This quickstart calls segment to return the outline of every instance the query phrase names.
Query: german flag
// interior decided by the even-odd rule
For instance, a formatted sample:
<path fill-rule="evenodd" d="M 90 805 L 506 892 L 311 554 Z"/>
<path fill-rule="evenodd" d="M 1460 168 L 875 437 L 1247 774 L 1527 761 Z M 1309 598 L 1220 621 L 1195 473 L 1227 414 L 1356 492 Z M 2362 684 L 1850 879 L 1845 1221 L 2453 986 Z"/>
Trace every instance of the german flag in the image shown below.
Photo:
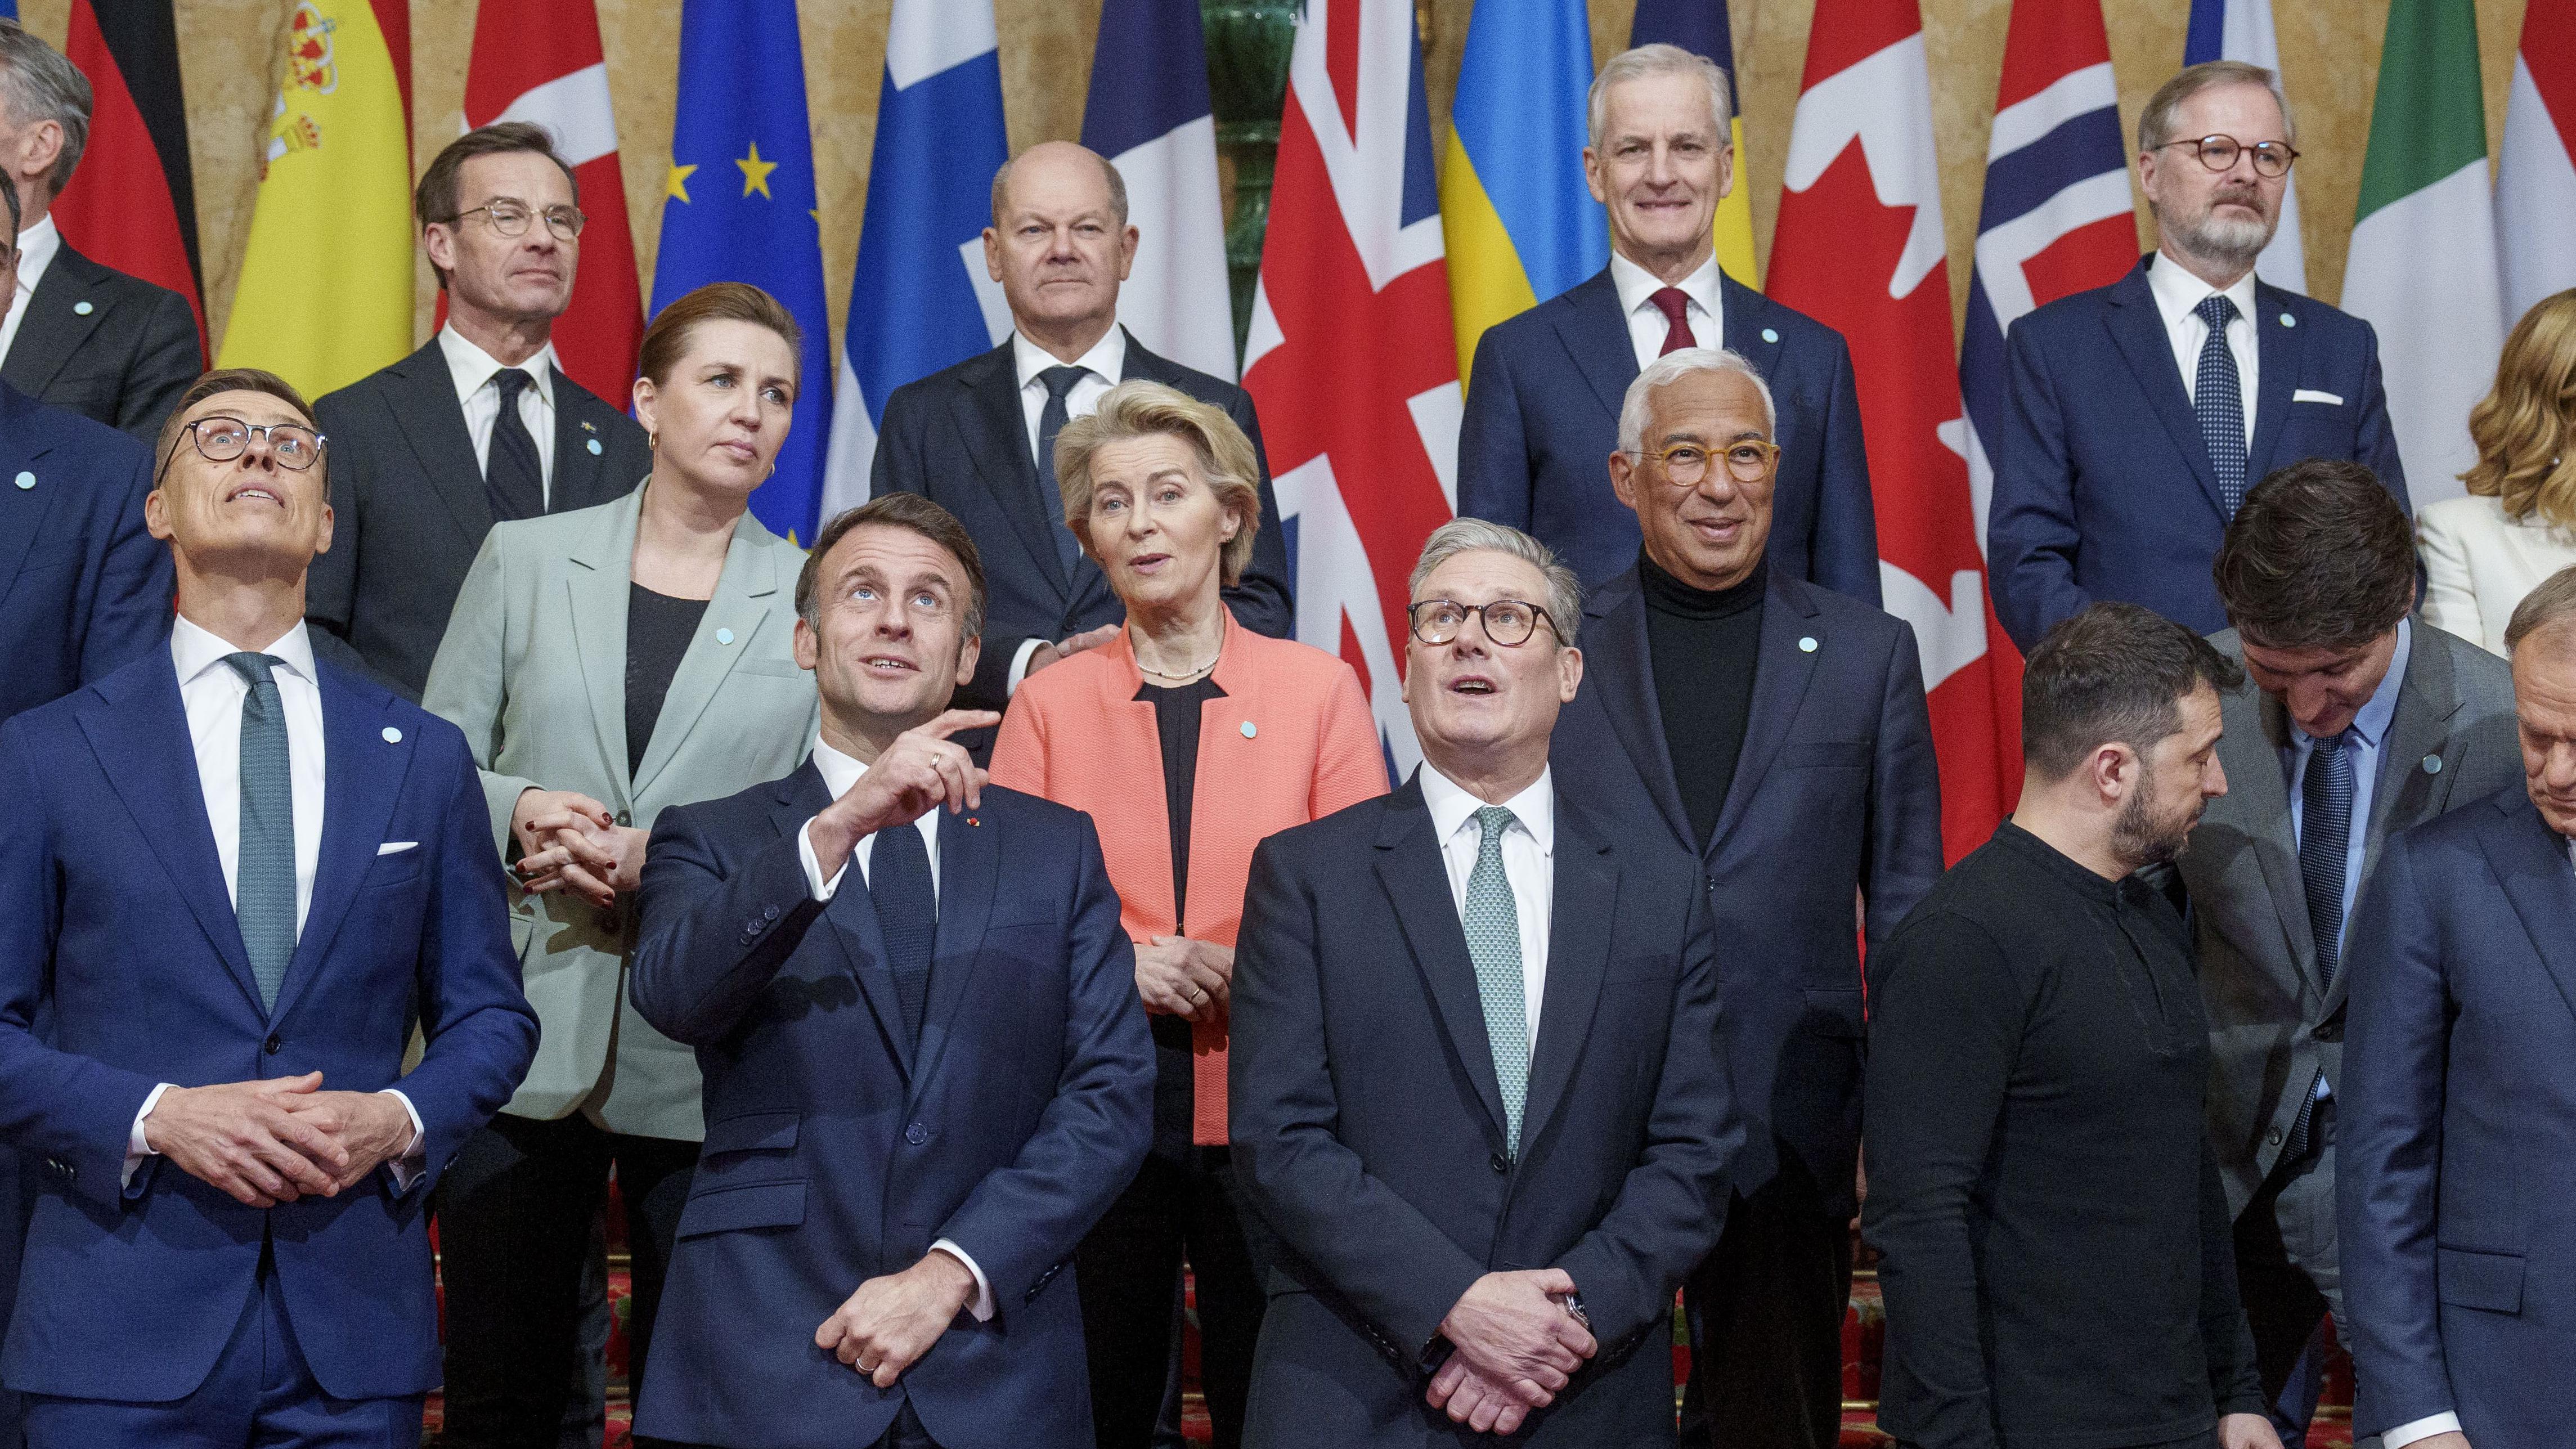
<path fill-rule="evenodd" d="M 206 333 L 190 151 L 172 0 L 72 0 L 65 54 L 90 82 L 95 95 L 90 137 L 72 181 L 52 207 L 65 237 L 84 254 L 104 265 L 186 296 L 196 316 L 202 350 Z"/>

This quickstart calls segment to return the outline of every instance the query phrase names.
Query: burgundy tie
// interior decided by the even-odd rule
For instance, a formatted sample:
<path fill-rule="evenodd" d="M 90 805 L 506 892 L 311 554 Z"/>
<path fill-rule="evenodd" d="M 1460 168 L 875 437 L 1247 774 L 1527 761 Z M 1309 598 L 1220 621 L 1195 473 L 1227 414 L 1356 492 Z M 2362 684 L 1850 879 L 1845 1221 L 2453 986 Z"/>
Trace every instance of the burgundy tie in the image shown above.
<path fill-rule="evenodd" d="M 1687 321 L 1688 295 L 1677 287 L 1665 287 L 1652 294 L 1649 300 L 1668 318 L 1668 332 L 1660 350 L 1661 355 L 1698 345 Z"/>

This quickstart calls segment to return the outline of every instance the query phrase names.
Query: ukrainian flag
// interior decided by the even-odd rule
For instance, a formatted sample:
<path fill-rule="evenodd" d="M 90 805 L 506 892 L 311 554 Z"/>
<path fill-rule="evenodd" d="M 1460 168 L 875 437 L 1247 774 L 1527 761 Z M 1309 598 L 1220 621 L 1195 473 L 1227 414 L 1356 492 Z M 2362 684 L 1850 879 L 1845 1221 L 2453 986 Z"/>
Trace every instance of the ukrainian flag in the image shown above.
<path fill-rule="evenodd" d="M 1632 24 L 1631 47 L 1667 42 L 1711 60 L 1727 77 L 1730 90 L 1730 138 L 1735 156 L 1734 186 L 1717 210 L 1714 223 L 1716 257 L 1723 271 L 1746 287 L 1759 290 L 1745 162 L 1741 99 L 1737 86 L 1727 0 L 1638 0 Z"/>
<path fill-rule="evenodd" d="M 1581 157 L 1586 138 L 1585 98 L 1594 71 L 1584 0 L 1476 0 L 1469 24 L 1439 183 L 1460 375 L 1464 381 L 1483 330 L 1572 287 L 1608 264 L 1607 218 L 1586 188 Z"/>

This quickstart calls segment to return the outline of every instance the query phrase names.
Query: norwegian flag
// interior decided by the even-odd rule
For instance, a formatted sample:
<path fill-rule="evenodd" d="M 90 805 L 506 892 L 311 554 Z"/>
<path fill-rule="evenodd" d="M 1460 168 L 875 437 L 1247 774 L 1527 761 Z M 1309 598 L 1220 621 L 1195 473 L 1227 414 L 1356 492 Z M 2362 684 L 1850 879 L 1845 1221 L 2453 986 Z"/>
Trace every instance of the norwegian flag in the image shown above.
<path fill-rule="evenodd" d="M 638 267 L 629 225 L 609 85 L 593 0 L 480 0 L 463 108 L 469 128 L 506 120 L 534 122 L 548 130 L 561 157 L 574 169 L 587 219 L 580 241 L 580 258 L 569 307 L 554 329 L 553 342 L 565 374 L 615 406 L 627 403 L 644 325 Z"/>
<path fill-rule="evenodd" d="M 1427 534 L 1454 515 L 1456 450 L 1462 403 L 1422 65 L 1411 0 L 1309 0 L 1295 38 L 1263 260 L 1247 343 L 1244 382 L 1258 409 L 1290 552 L 1300 640 L 1343 657 L 1359 673 L 1398 775 L 1410 772 L 1420 757 L 1400 695 L 1408 575 Z"/>
<path fill-rule="evenodd" d="M 1919 643 L 1941 779 L 1946 855 L 1953 861 L 1983 842 L 2009 808 L 2018 787 L 2018 668 L 1988 602 L 1978 507 L 1972 499 L 1961 396 L 1950 350 L 1952 319 L 1925 46 L 1917 0 L 1817 0 L 1800 103 L 1795 114 L 1767 289 L 1772 296 L 1842 331 L 1851 348 L 1874 487 L 1885 607 L 1912 625 Z"/>

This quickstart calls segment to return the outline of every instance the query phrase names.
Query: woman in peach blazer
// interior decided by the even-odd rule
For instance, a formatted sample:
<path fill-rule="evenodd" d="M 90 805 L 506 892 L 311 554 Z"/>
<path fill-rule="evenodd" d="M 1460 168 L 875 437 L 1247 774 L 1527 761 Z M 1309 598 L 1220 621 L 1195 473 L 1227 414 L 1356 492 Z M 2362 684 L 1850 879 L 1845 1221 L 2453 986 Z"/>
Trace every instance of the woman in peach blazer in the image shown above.
<path fill-rule="evenodd" d="M 1347 664 L 1315 648 L 1253 634 L 1234 622 L 1219 597 L 1247 563 L 1260 516 L 1255 449 L 1223 411 L 1153 382 L 1114 386 L 1091 415 L 1065 424 L 1053 459 L 1069 524 L 1129 611 L 1117 637 L 1029 675 L 1007 711 L 991 760 L 992 781 L 1083 810 L 1093 817 L 1136 949 L 1138 990 L 1153 1023 L 1160 1069 L 1154 1150 L 1136 1179 L 1086 1239 L 1076 1257 L 1099 1449 L 1146 1449 L 1163 1399 L 1179 1267 L 1185 1254 L 1195 1274 L 1204 1384 L 1217 1447 L 1237 1445 L 1264 1295 L 1244 1244 L 1242 1217 L 1227 1158 L 1226 1045 L 1232 953 L 1253 850 L 1264 837 L 1386 792 L 1385 760 L 1364 693 Z"/>

